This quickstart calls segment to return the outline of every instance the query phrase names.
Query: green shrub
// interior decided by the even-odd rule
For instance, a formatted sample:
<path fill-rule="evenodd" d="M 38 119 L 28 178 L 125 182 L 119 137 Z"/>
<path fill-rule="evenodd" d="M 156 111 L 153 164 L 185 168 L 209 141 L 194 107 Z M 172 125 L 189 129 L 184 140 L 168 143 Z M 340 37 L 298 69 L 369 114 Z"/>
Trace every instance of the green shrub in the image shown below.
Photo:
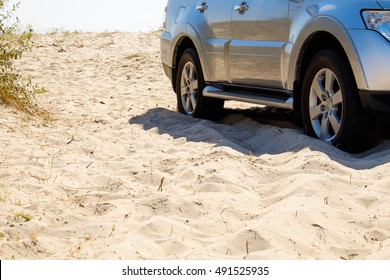
<path fill-rule="evenodd" d="M 33 114 L 37 112 L 37 108 L 33 103 L 36 94 L 45 92 L 45 89 L 33 84 L 30 77 L 24 78 L 14 69 L 13 64 L 15 60 L 20 58 L 25 51 L 30 51 L 32 46 L 32 40 L 33 32 L 31 28 L 25 31 L 20 30 L 20 23 L 18 19 L 14 17 L 14 11 L 18 8 L 19 4 L 9 7 L 8 0 L 0 0 L 0 103 L 12 106 L 18 110 Z"/>

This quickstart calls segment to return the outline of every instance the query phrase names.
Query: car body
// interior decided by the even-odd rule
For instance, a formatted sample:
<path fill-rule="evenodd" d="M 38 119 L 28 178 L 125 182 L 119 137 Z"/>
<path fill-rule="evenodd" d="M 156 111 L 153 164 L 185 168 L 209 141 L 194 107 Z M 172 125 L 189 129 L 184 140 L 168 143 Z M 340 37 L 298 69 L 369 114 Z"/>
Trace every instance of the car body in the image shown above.
<path fill-rule="evenodd" d="M 375 143 L 378 130 L 378 115 L 390 112 L 390 59 L 390 0 L 245 0 L 168 0 L 163 32 L 161 36 L 161 54 L 164 71 L 171 80 L 177 98 L 179 111 L 195 117 L 217 118 L 225 100 L 234 100 L 294 110 L 302 119 L 306 133 L 351 152 L 360 152 L 370 147 Z"/>

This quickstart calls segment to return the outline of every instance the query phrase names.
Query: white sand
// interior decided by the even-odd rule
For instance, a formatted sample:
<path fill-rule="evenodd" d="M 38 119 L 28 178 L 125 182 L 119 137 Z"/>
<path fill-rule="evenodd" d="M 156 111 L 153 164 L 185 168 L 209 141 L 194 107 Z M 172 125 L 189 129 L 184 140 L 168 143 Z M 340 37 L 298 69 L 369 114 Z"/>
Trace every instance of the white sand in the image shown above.
<path fill-rule="evenodd" d="M 304 135 L 301 129 L 276 120 L 277 126 L 262 123 L 234 111 L 219 122 L 194 119 L 175 112 L 176 100 L 168 79 L 163 75 L 160 61 L 158 33 L 138 34 L 113 33 L 107 34 L 46 34 L 35 38 L 36 48 L 19 62 L 22 72 L 47 88 L 47 93 L 36 98 L 39 105 L 53 113 L 54 122 L 29 121 L 0 104 L 0 259 L 289 259 L 390 259 L 390 141 L 385 139 L 374 149 L 362 155 L 350 155 Z"/>

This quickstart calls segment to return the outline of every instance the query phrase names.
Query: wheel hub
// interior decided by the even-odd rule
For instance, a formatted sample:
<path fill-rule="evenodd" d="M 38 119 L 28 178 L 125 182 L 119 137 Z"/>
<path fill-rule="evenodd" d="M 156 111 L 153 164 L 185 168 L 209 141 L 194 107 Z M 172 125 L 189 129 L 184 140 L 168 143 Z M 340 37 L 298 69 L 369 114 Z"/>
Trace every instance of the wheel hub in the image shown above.
<path fill-rule="evenodd" d="M 334 105 L 333 104 L 332 99 L 328 96 L 330 95 L 326 95 L 326 100 L 324 102 L 325 112 L 330 113 L 332 110 Z"/>
<path fill-rule="evenodd" d="M 192 115 L 197 105 L 197 96 L 198 84 L 197 75 L 196 71 L 195 66 L 192 62 L 187 62 L 183 68 L 181 85 L 181 99 L 183 108 L 186 114 Z"/>
<path fill-rule="evenodd" d="M 311 92 L 309 98 L 311 123 L 314 131 L 318 138 L 327 141 L 331 141 L 337 134 L 340 128 L 341 122 L 341 117 L 342 95 L 337 77 L 332 70 L 326 68 L 319 71 L 313 80 Z"/>

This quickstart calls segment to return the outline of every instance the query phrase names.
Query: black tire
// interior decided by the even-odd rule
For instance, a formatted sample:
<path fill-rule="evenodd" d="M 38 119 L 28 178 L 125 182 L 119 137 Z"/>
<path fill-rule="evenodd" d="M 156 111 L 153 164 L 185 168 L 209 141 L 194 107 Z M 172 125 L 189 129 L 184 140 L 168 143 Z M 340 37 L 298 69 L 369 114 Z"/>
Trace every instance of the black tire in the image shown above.
<path fill-rule="evenodd" d="M 323 140 L 343 150 L 354 153 L 361 152 L 366 150 L 374 145 L 378 137 L 379 123 L 377 119 L 363 109 L 354 77 L 348 62 L 342 55 L 331 49 L 326 49 L 317 53 L 312 59 L 305 73 L 302 91 L 302 114 L 303 122 L 306 134 Z"/>
<path fill-rule="evenodd" d="M 203 118 L 215 120 L 221 117 L 224 104 L 224 100 L 205 97 L 203 95 L 203 90 L 205 87 L 205 83 L 198 55 L 192 48 L 189 48 L 181 55 L 177 73 L 176 82 L 177 106 L 178 111 L 183 114 L 190 115 L 196 118 Z"/>

